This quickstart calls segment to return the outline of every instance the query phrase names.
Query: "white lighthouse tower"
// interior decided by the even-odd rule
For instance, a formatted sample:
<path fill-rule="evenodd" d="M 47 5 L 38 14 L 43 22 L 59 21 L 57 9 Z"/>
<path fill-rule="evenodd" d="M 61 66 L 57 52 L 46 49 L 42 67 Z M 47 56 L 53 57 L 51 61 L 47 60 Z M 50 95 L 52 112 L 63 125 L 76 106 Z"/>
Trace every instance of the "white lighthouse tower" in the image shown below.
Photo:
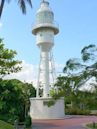
<path fill-rule="evenodd" d="M 58 27 L 56 25 L 55 27 L 54 20 L 54 15 L 50 7 L 49 8 L 49 3 L 46 1 L 42 1 L 39 9 L 37 12 L 36 17 L 36 23 L 32 31 L 33 34 L 36 35 L 36 42 L 38 46 L 40 49 L 40 61 L 38 77 L 37 90 L 37 97 L 39 97 L 39 92 L 40 80 L 41 76 L 40 78 L 41 75 L 43 79 L 42 78 L 43 93 L 43 97 L 49 97 L 50 95 L 49 91 L 50 89 L 50 77 L 49 73 L 50 75 L 49 64 L 50 56 L 50 52 L 54 44 L 54 35 L 56 35 L 59 31 Z"/>
<path fill-rule="evenodd" d="M 31 98 L 30 100 L 31 104 L 30 109 L 30 114 L 33 120 L 34 119 L 56 119 L 63 118 L 64 116 L 64 102 L 63 98 L 57 101 L 56 104 L 50 107 L 49 108 L 46 104 L 45 106 L 45 102 L 49 102 L 47 101 L 51 100 L 50 91 L 50 57 L 50 53 L 54 44 L 54 35 L 58 34 L 59 30 L 55 23 L 54 22 L 54 15 L 50 7 L 48 2 L 44 0 L 42 0 L 42 1 L 38 10 L 36 14 L 36 22 L 32 30 L 32 32 L 35 36 L 36 34 L 36 41 L 38 48 L 39 46 L 40 52 L 40 60 L 39 69 L 37 85 L 37 97 L 35 98 Z M 42 78 L 41 83 L 43 87 L 43 94 L 41 98 L 39 94 L 40 82 L 40 78 Z"/>

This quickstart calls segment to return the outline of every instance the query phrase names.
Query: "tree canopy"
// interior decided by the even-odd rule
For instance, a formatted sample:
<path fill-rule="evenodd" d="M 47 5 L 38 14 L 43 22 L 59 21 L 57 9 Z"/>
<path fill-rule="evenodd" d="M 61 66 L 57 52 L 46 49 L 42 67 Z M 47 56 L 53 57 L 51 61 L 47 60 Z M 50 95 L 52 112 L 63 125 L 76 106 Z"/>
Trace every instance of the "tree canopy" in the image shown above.
<path fill-rule="evenodd" d="M 66 76 L 71 77 L 74 79 L 70 81 L 74 81 L 75 79 L 75 83 L 74 85 L 78 87 L 85 83 L 86 82 L 91 78 L 93 77 L 97 78 L 97 49 L 96 45 L 90 44 L 92 45 L 85 46 L 81 51 L 81 58 L 76 58 L 70 59 L 66 62 L 66 66 L 64 67 L 63 71 L 66 75 Z M 77 80 L 77 84 L 76 82 Z"/>
<path fill-rule="evenodd" d="M 8 120 L 10 122 L 14 121 L 16 118 L 17 116 L 21 122 L 22 121 L 25 119 L 25 118 L 29 110 L 29 103 L 30 105 L 29 98 L 31 97 L 35 97 L 36 95 L 36 91 L 32 84 L 24 83 L 20 81 L 15 79 L 9 80 L 3 80 L 3 77 L 8 74 L 20 71 L 21 70 L 20 63 L 21 65 L 21 61 L 16 60 L 15 57 L 17 53 L 14 51 L 10 49 L 10 50 L 4 47 L 4 44 L 2 39 L 0 39 L 0 119 Z M 3 115 L 4 113 L 5 115 L 5 116 Z"/>
<path fill-rule="evenodd" d="M 30 104 L 29 99 L 31 97 L 35 97 L 36 95 L 36 91 L 32 84 L 24 83 L 20 81 L 15 79 L 9 80 L 2 80 L 1 78 L 0 83 L 0 119 L 4 119 L 5 121 L 14 122 L 14 121 L 17 117 L 20 121 L 23 121 L 24 120 L 26 116 L 24 116 L 28 113 L 29 107 L 29 102 Z M 5 114 L 4 116 L 2 115 Z"/>
<path fill-rule="evenodd" d="M 89 45 L 84 47 L 81 51 L 81 57 L 79 58 L 72 58 L 67 61 L 65 66 L 63 70 L 64 75 L 58 77 L 56 82 L 54 86 L 58 88 L 58 92 L 53 94 L 53 98 L 56 100 L 60 98 L 61 97 L 65 97 L 65 104 L 70 103 L 68 104 L 74 105 L 72 106 L 76 105 L 74 108 L 78 106 L 79 109 L 83 104 L 86 109 L 88 105 L 88 108 L 95 108 L 95 106 L 96 105 L 97 106 L 96 100 L 97 92 L 97 85 L 92 82 L 89 84 L 95 87 L 95 92 L 87 91 L 80 91 L 79 88 L 81 87 L 92 78 L 95 77 L 95 81 L 97 82 L 97 49 L 96 45 L 92 44 Z M 94 106 L 93 102 L 95 102 L 95 104 Z"/>
<path fill-rule="evenodd" d="M 21 61 L 16 60 L 15 57 L 17 55 L 16 51 L 14 51 L 10 49 L 10 50 L 6 48 L 5 47 L 2 39 L 0 39 L 0 76 L 1 78 L 8 74 L 15 72 L 17 72 L 21 70 L 20 63 L 21 65 Z"/>

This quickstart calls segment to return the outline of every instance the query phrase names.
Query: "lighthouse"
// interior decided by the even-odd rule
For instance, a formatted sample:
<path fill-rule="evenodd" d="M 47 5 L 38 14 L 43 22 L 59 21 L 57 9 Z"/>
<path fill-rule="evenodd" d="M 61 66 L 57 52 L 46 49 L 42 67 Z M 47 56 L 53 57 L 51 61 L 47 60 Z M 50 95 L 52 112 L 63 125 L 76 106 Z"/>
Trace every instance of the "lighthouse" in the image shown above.
<path fill-rule="evenodd" d="M 58 34 L 59 30 L 57 26 L 54 23 L 54 15 L 50 7 L 49 8 L 49 3 L 46 1 L 42 1 L 40 5 L 40 7 L 37 12 L 36 15 L 36 22 L 34 27 L 33 28 L 32 32 L 35 36 L 36 34 L 36 43 L 40 50 L 40 60 L 39 69 L 37 85 L 37 97 L 39 97 L 39 93 L 40 79 L 41 77 L 39 76 L 42 76 L 42 80 L 43 92 L 43 97 L 49 97 L 50 95 L 50 66 L 49 68 L 50 52 L 51 52 L 53 45 L 54 47 L 54 35 Z"/>
<path fill-rule="evenodd" d="M 36 43 L 40 50 L 40 60 L 38 73 L 37 84 L 37 94 L 36 98 L 30 98 L 31 105 L 30 108 L 30 114 L 33 120 L 34 119 L 56 119 L 63 118 L 64 116 L 64 99 L 62 98 L 56 102 L 54 106 L 49 107 L 46 105 L 44 104 L 46 103 L 52 99 L 50 95 L 50 84 L 51 86 L 50 79 L 50 60 L 51 62 L 50 54 L 52 49 L 54 45 L 54 36 L 59 33 L 59 29 L 57 25 L 55 24 L 54 19 L 54 14 L 52 10 L 49 5 L 49 2 L 44 0 L 42 0 L 40 4 L 40 6 L 36 13 L 36 20 L 34 25 L 32 29 L 32 34 L 36 36 Z M 41 97 L 39 93 L 40 85 L 40 78 L 42 78 L 41 82 L 43 89 L 43 93 Z"/>

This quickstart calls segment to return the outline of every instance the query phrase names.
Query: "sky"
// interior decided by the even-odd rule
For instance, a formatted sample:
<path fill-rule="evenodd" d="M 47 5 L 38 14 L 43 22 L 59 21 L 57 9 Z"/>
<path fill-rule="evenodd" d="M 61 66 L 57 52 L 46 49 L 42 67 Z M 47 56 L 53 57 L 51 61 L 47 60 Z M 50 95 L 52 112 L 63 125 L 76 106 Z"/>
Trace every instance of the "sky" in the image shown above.
<path fill-rule="evenodd" d="M 58 72 L 62 72 L 63 68 L 64 67 L 67 60 L 74 57 L 79 58 L 80 56 L 80 52 L 83 47 L 90 44 L 94 44 L 97 45 L 97 0 L 62 0 L 60 3 L 60 0 L 48 0 L 52 9 L 54 13 L 55 22 L 58 24 L 60 33 L 55 36 L 55 44 L 53 48 L 53 53 L 56 66 L 56 71 Z M 10 4 L 6 3 L 4 9 L 2 16 L 0 20 L 0 38 L 4 38 L 5 47 L 6 47 L 10 49 L 16 50 L 18 54 L 16 58 L 23 61 L 22 66 L 23 66 L 23 70 L 17 74 L 12 75 L 13 79 L 15 77 L 19 79 L 31 82 L 35 81 L 37 77 L 37 70 L 39 62 L 40 53 L 39 49 L 36 44 L 36 40 L 35 36 L 31 33 L 33 26 L 35 23 L 35 16 L 36 12 L 40 5 L 40 0 L 32 0 L 33 6 L 32 10 L 27 4 L 27 14 L 25 15 L 22 14 L 16 1 L 11 0 Z"/>

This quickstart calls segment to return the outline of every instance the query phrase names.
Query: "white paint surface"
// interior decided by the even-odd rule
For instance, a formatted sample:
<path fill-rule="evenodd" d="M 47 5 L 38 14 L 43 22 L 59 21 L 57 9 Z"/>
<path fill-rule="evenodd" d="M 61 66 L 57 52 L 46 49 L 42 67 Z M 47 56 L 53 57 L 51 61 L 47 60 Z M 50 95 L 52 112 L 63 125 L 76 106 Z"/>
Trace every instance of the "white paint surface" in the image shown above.
<path fill-rule="evenodd" d="M 30 104 L 31 102 L 30 111 L 30 115 L 32 119 L 63 119 L 65 115 L 64 112 L 64 98 L 59 99 L 53 106 L 49 107 L 46 105 L 44 103 L 52 99 L 50 98 L 30 98 Z"/>

